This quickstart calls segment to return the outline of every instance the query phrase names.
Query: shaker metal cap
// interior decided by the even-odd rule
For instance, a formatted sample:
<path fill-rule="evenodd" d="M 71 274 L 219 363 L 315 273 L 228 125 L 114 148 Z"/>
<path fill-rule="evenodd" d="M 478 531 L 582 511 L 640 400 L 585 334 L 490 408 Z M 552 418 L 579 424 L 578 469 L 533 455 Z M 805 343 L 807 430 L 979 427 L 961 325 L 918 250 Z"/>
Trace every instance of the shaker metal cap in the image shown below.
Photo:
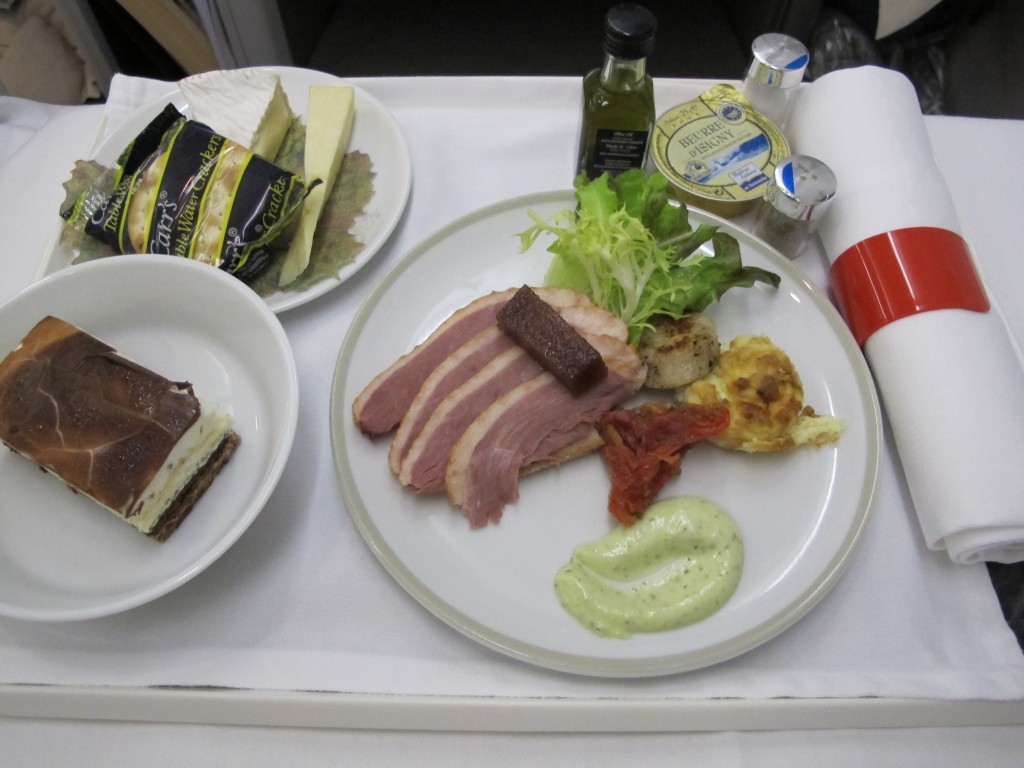
<path fill-rule="evenodd" d="M 809 54 L 807 49 L 799 40 L 781 33 L 767 33 L 759 36 L 753 41 L 752 48 L 753 57 L 747 72 L 747 77 L 760 85 L 784 89 L 794 87 L 802 81 L 804 73 L 809 62 Z"/>
<path fill-rule="evenodd" d="M 776 210 L 790 218 L 798 220 L 813 221 L 820 219 L 826 212 L 837 190 L 837 181 L 833 171 L 823 162 L 813 157 L 805 155 L 794 155 L 783 159 L 776 167 L 774 174 L 774 184 L 766 194 L 766 198 Z"/>

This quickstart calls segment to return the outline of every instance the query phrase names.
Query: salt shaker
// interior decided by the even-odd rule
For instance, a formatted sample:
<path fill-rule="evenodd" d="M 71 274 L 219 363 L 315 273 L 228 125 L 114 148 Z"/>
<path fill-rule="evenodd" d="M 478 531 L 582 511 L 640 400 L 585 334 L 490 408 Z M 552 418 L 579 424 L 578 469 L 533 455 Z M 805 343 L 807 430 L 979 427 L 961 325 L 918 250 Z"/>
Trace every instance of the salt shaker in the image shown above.
<path fill-rule="evenodd" d="M 752 42 L 752 59 L 742 82 L 741 91 L 755 109 L 784 131 L 786 122 L 795 90 L 802 80 L 809 61 L 808 49 L 798 40 L 782 33 L 767 33 L 759 36 Z"/>
<path fill-rule="evenodd" d="M 816 231 L 818 224 L 827 211 L 837 190 L 837 182 L 834 173 L 824 162 L 808 155 L 793 155 L 783 159 L 777 166 L 772 179 L 758 208 L 753 226 L 753 233 L 790 258 L 797 258 Z"/>

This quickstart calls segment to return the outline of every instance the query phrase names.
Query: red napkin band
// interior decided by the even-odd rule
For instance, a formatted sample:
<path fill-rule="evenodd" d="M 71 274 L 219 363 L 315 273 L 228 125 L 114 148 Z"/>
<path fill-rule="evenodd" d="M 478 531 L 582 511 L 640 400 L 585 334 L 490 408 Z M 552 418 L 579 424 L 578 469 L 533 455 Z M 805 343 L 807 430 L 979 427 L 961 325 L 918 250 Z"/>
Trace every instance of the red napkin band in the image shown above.
<path fill-rule="evenodd" d="M 835 260 L 830 269 L 829 280 L 839 308 L 858 343 L 862 346 L 874 332 L 891 322 L 913 314 L 932 310 L 958 308 L 987 313 L 990 307 L 985 290 L 975 269 L 966 243 L 960 235 L 948 230 L 930 227 L 913 227 L 875 235 L 847 249 Z"/>

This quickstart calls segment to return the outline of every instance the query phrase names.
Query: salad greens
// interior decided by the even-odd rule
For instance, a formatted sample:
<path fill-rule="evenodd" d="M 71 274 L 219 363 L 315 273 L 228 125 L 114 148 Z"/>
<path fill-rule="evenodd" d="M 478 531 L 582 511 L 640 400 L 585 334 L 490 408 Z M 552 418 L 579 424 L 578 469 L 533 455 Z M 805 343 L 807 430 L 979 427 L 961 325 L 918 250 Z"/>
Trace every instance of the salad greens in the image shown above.
<path fill-rule="evenodd" d="M 636 344 L 652 316 L 665 315 L 677 318 L 686 313 L 702 311 L 731 287 L 750 287 L 757 281 L 779 286 L 780 276 L 760 268 L 742 266 L 738 241 L 713 225 L 704 224 L 691 228 L 686 206 L 669 202 L 666 177 L 659 173 L 647 174 L 641 170 L 630 170 L 613 177 L 606 173 L 590 182 L 583 173 L 574 181 L 577 209 L 558 212 L 550 222 L 530 211 L 534 225 L 520 234 L 522 252 L 528 250 L 544 232 L 556 235 L 548 250 L 555 255 L 545 278 L 545 285 L 578 290 L 623 320 L 629 328 L 630 342 Z M 700 247 L 710 242 L 712 253 Z"/>

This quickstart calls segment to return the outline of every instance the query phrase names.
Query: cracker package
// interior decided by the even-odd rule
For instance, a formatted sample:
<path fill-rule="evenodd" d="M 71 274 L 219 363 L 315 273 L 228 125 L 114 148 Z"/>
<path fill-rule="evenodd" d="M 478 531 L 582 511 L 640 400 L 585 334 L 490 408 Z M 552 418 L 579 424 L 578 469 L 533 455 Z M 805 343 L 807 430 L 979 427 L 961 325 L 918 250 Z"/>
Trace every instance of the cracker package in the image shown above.
<path fill-rule="evenodd" d="M 307 188 L 302 179 L 218 134 L 204 124 L 187 119 L 170 103 L 122 152 L 116 168 L 104 170 L 83 194 L 77 196 L 60 212 L 70 228 L 79 229 L 112 247 L 117 253 L 152 253 L 187 257 L 216 266 L 246 281 L 256 276 L 266 267 L 272 254 L 267 245 L 284 230 L 301 207 Z"/>

